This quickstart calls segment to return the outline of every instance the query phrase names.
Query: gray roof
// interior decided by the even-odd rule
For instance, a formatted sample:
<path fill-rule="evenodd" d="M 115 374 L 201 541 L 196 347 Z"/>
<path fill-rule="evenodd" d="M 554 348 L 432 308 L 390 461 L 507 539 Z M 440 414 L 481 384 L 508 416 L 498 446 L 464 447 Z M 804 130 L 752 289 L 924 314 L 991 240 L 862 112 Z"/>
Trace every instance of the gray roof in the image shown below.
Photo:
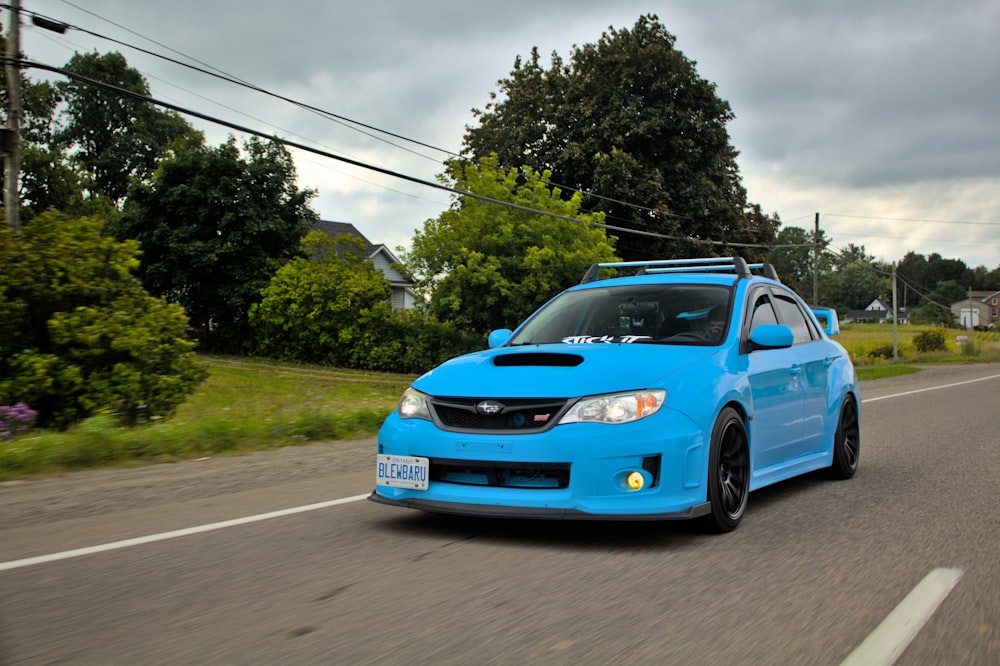
<path fill-rule="evenodd" d="M 339 222 L 322 220 L 318 220 L 312 224 L 312 229 L 324 232 L 330 236 L 335 237 L 339 235 L 350 235 L 359 238 L 364 242 L 367 256 L 371 256 L 379 246 L 373 243 L 366 237 L 352 224 L 344 222 Z"/>

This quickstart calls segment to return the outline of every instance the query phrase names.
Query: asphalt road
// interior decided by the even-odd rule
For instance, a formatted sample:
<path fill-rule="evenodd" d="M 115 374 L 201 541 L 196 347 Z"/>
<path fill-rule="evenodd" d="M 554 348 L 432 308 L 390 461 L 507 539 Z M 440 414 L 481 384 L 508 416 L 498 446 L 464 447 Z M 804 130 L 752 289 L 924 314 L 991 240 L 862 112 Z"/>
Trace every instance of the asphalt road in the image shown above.
<path fill-rule="evenodd" d="M 1000 435 L 1000 365 L 932 368 L 914 376 L 863 384 L 861 469 L 853 480 L 836 482 L 813 476 L 755 492 L 741 528 L 722 537 L 702 534 L 688 524 L 491 521 L 426 515 L 363 501 L 373 484 L 373 441 L 334 443 L 253 455 L 0 484 L 0 664 L 841 664 L 859 646 L 876 645 L 860 662 L 879 663 L 873 655 L 895 644 L 899 664 L 1000 664 Z M 938 572 L 951 576 L 948 588 L 929 601 L 922 581 Z M 917 623 L 911 600 L 930 618 Z M 900 635 L 914 626 L 912 641 Z"/>

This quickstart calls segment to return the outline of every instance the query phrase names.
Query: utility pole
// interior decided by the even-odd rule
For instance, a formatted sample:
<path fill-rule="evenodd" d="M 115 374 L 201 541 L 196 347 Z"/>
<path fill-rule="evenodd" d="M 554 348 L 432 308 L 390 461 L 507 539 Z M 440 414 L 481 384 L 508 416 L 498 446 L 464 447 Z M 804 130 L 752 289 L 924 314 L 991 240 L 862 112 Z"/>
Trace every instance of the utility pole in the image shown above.
<path fill-rule="evenodd" d="M 819 266 L 819 262 L 820 240 L 819 229 L 820 213 L 816 211 L 814 222 L 814 230 L 813 257 L 814 261 L 813 272 L 813 288 L 812 303 L 816 306 L 819 302 L 818 294 Z"/>
<path fill-rule="evenodd" d="M 7 41 L 7 62 L 5 68 L 8 96 L 7 125 L 3 133 L 5 154 L 4 165 L 4 212 L 7 225 L 14 230 L 20 230 L 19 201 L 20 140 L 21 102 L 20 79 L 20 67 L 16 64 L 20 57 L 20 0 L 11 0 L 10 9 L 10 26 Z"/>
<path fill-rule="evenodd" d="M 968 347 L 970 351 L 975 350 L 975 337 L 974 318 L 978 313 L 978 309 L 974 309 L 973 296 L 971 286 L 968 289 L 969 307 L 968 330 L 969 328 Z"/>
<path fill-rule="evenodd" d="M 892 315 L 893 319 L 892 323 L 893 329 L 893 360 L 898 359 L 898 314 L 897 295 L 896 262 L 892 262 Z"/>

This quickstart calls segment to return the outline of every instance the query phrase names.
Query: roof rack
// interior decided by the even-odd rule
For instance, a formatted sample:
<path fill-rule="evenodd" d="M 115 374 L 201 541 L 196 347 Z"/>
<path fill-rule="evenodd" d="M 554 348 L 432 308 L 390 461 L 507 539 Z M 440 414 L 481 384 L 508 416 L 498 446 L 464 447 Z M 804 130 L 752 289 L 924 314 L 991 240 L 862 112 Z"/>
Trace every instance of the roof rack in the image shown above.
<path fill-rule="evenodd" d="M 771 264 L 767 263 L 748 264 L 741 256 L 732 257 L 717 257 L 689 259 L 649 260 L 645 261 L 615 262 L 595 264 L 589 268 L 581 281 L 581 284 L 592 282 L 599 280 L 599 273 L 602 268 L 639 268 L 638 274 L 693 272 L 697 273 L 706 272 L 733 272 L 741 279 L 746 279 L 752 276 L 752 270 L 761 270 L 764 276 L 776 281 L 780 281 L 776 271 Z"/>

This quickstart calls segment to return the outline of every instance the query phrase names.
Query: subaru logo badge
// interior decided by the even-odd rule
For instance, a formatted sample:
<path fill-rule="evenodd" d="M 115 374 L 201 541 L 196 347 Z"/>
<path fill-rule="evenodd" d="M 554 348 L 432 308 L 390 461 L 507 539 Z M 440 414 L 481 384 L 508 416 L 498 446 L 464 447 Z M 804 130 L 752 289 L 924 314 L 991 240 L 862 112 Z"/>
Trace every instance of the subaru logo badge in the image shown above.
<path fill-rule="evenodd" d="M 504 405 L 498 402 L 489 400 L 485 400 L 476 404 L 476 410 L 479 414 L 488 415 L 496 415 L 501 413 L 505 409 Z"/>

